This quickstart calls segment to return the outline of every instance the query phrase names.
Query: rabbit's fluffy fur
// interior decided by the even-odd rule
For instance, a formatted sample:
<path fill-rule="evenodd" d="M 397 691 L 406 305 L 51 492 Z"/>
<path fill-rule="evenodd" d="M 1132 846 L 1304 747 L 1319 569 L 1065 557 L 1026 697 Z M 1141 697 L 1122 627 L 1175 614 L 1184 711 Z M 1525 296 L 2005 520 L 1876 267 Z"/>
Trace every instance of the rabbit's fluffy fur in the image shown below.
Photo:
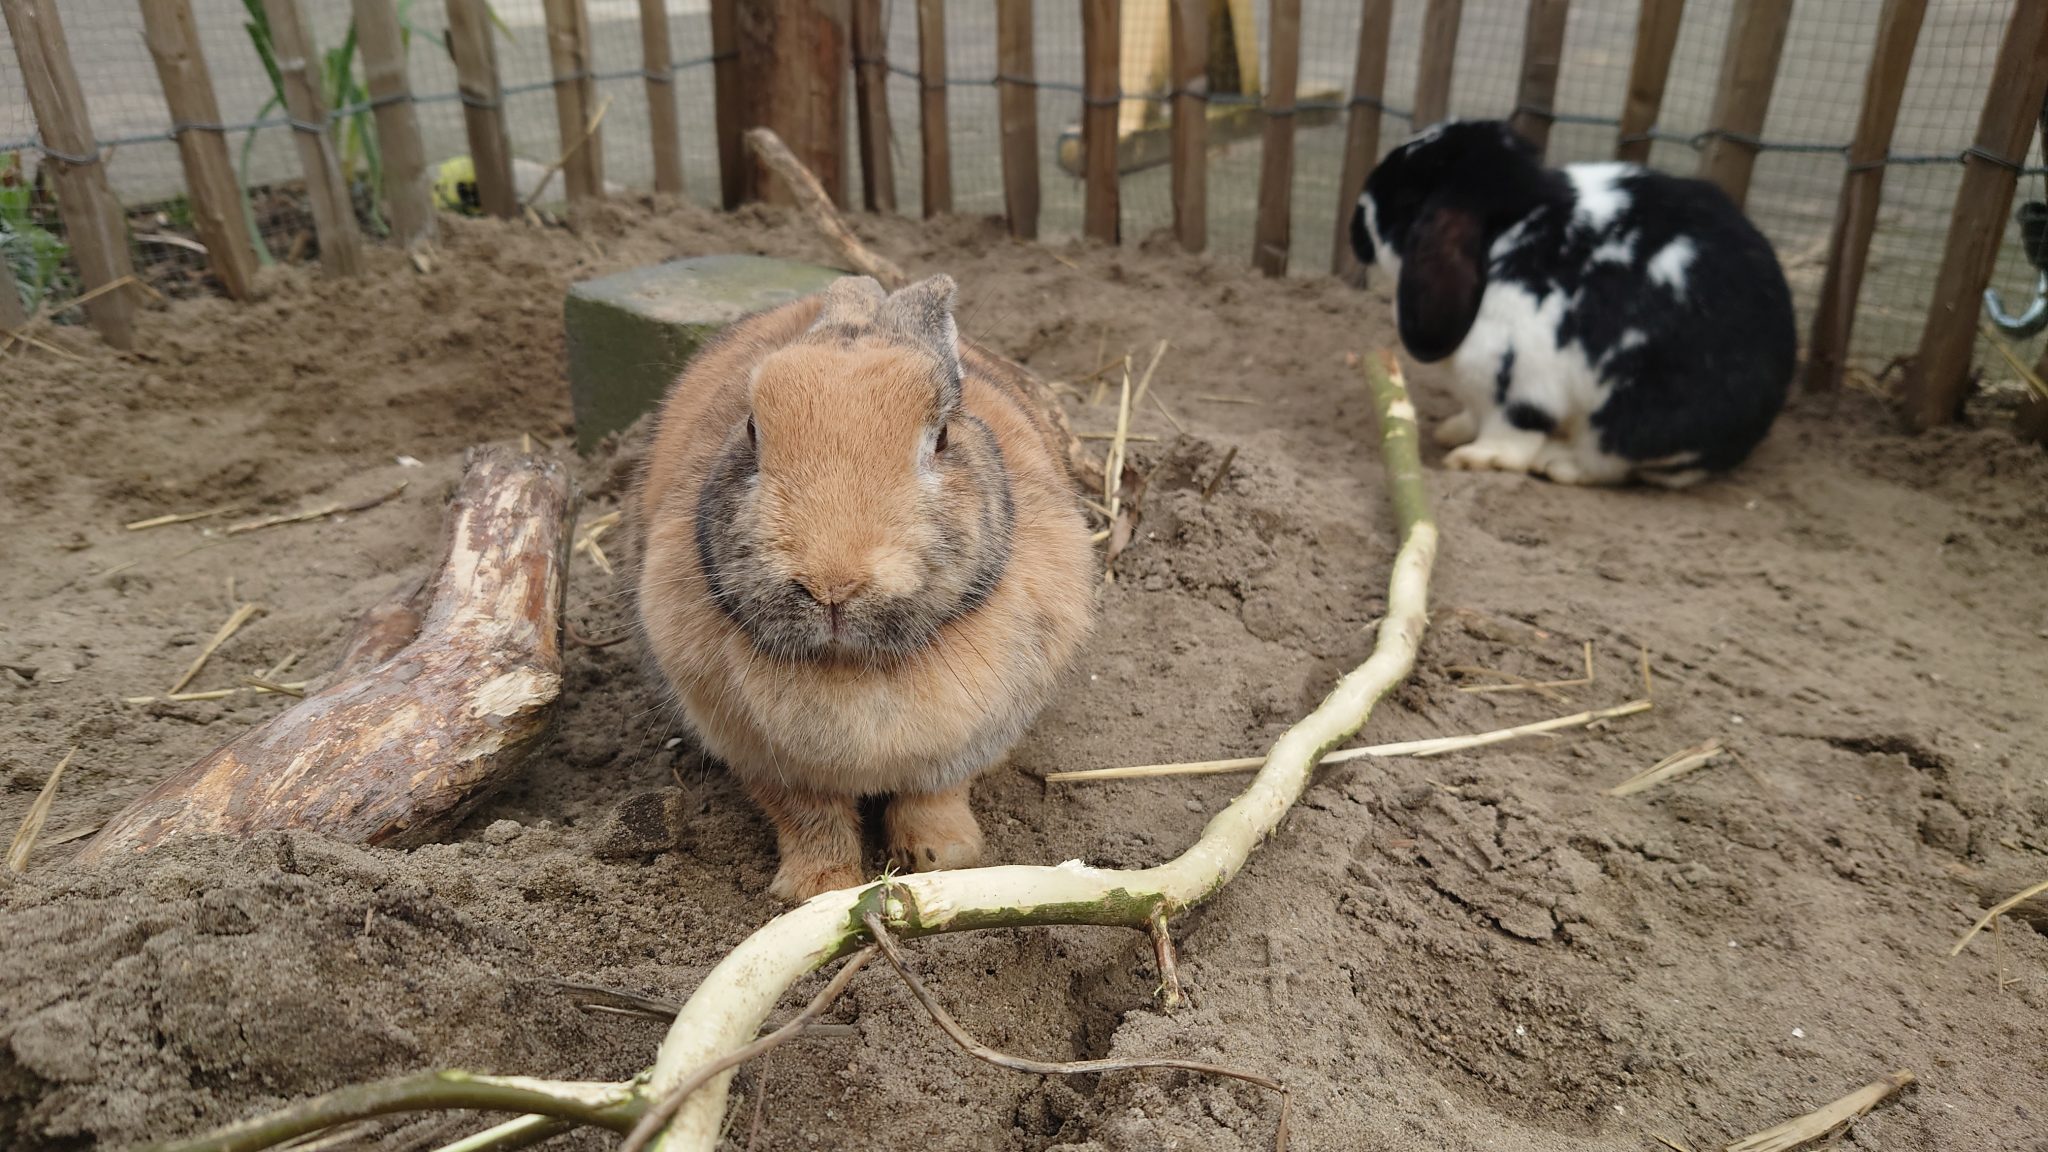
<path fill-rule="evenodd" d="M 1396 320 L 1405 348 L 1424 363 L 1451 356 L 1461 412 L 1436 430 L 1452 467 L 1530 472 L 1564 483 L 1611 484 L 1636 479 L 1677 488 L 1741 463 L 1763 438 L 1784 402 L 1796 356 L 1794 316 L 1787 284 L 1768 242 L 1716 186 L 1613 162 L 1543 169 L 1532 147 L 1501 121 L 1454 121 L 1427 129 L 1392 152 L 1375 168 L 1354 212 L 1350 238 L 1359 260 L 1396 276 Z"/>
<path fill-rule="evenodd" d="M 917 870 L 966 866 L 978 859 L 982 837 L 966 802 L 970 779 L 1003 758 L 1044 704 L 1092 626 L 1096 564 L 1075 486 L 1049 424 L 1018 383 L 1022 369 L 958 338 L 952 315 L 954 284 L 941 275 L 886 296 L 872 279 L 845 278 L 823 294 L 743 319 L 698 354 L 667 396 L 637 502 L 646 548 L 638 595 L 643 632 L 690 725 L 708 752 L 726 763 L 775 824 L 781 861 L 771 892 L 794 900 L 861 882 L 860 797 L 888 794 L 884 838 L 895 863 Z"/>

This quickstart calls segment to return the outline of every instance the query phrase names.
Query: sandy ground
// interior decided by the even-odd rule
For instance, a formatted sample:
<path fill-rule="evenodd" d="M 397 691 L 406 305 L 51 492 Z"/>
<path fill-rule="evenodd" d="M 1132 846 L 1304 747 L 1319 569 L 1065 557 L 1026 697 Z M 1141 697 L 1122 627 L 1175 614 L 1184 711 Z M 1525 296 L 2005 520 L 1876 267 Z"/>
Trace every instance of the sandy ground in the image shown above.
<path fill-rule="evenodd" d="M 1947 949 L 1992 900 L 2047 876 L 2048 459 L 1990 431 L 1901 438 L 1871 400 L 1802 401 L 1745 470 L 1688 494 L 1573 491 L 1508 476 L 1428 473 L 1444 531 L 1434 622 L 1415 677 L 1379 708 L 1367 736 L 1380 741 L 1481 730 L 1639 696 L 1638 646 L 1652 653 L 1657 710 L 1601 731 L 1423 761 L 1376 761 L 1325 772 L 1237 882 L 1175 927 L 1194 1004 L 1162 1013 L 1146 941 L 1105 928 L 983 933 L 914 946 L 934 990 L 988 1043 L 1043 1058 L 1170 1053 L 1251 1066 L 1295 1090 L 1295 1149 L 1650 1149 L 1654 1132 L 1707 1149 L 1907 1067 L 1921 1084 L 1856 1126 L 1857 1147 L 2048 1150 L 2048 940 L 2015 919 L 1953 960 Z M 567 439 L 560 305 L 569 280 L 664 258 L 728 250 L 825 258 L 807 232 L 774 213 L 618 207 L 567 231 L 455 222 L 438 269 L 423 276 L 386 252 L 360 285 L 285 271 L 261 305 L 188 300 L 144 316 L 139 354 L 112 356 L 74 329 L 56 337 L 80 357 L 0 360 L 10 435 L 0 453 L 0 828 L 12 830 L 66 750 L 78 749 L 46 831 L 89 831 L 153 781 L 280 709 L 273 696 L 151 705 L 239 601 L 268 609 L 222 648 L 195 686 L 224 688 L 297 654 L 284 679 L 323 673 L 356 615 L 433 562 L 442 503 L 472 442 Z M 362 1078 L 438 1066 L 571 1077 L 626 1077 L 650 1060 L 660 1024 L 579 1011 L 554 981 L 582 981 L 680 1000 L 731 945 L 774 913 L 770 833 L 719 770 L 692 754 L 631 646 L 573 650 L 554 744 L 446 843 L 407 852 L 357 849 L 304 835 L 193 843 L 90 871 L 45 845 L 0 897 L 0 1145 L 26 1152 L 122 1145 L 186 1132 Z M 1135 456 L 1158 477 L 1091 651 L 1010 765 L 975 788 L 993 860 L 1139 866 L 1176 854 L 1240 784 L 1233 777 L 1047 787 L 1046 770 L 1256 753 L 1368 651 L 1392 548 L 1369 402 L 1344 356 L 1388 338 L 1385 301 L 1329 282 L 1273 282 L 1150 242 L 1121 250 L 1013 245 L 987 220 L 860 223 L 899 262 L 960 279 L 963 329 L 1054 379 L 1073 379 L 1113 352 L 1173 340 L 1154 387 L 1188 432 L 1144 411 Z M 1270 1146 L 1276 1102 L 1256 1089 L 1152 1072 L 1047 1081 L 974 1064 L 950 1048 L 886 971 L 864 972 L 833 1016 L 855 1030 L 782 1050 L 740 1076 L 734 1149 L 761 1099 L 759 1148 L 1257 1149 Z M 383 492 L 403 479 L 404 496 L 360 515 L 223 538 L 228 518 Z M 1737 755 L 1644 795 L 1616 800 L 1601 790 L 1674 751 L 1714 737 Z M 1476 665 L 1549 680 L 1577 676 L 1582 641 L 1594 643 L 1598 679 L 1558 699 L 1461 691 Z M 625 586 L 578 557 L 571 615 L 590 636 L 623 627 Z M 640 442 L 634 436 L 578 466 L 589 519 L 619 507 Z M 385 1121 L 361 1145 L 425 1149 L 477 1120 Z M 123 522 L 227 505 L 243 512 L 139 533 Z M 1212 501 L 1198 493 L 1230 446 L 1240 451 Z M 1415 374 L 1425 413 L 1445 409 L 1434 374 Z M 1108 428 L 1111 409 L 1074 405 L 1077 427 Z"/>

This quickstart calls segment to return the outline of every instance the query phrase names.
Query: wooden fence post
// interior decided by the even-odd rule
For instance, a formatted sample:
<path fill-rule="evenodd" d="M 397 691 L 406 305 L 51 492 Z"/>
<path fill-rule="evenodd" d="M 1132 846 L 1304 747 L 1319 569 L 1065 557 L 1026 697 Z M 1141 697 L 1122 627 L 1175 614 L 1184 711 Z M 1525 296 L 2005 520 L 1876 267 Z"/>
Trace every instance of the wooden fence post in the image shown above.
<path fill-rule="evenodd" d="M 685 190 L 670 27 L 666 0 L 639 0 L 643 49 L 643 67 L 648 105 L 655 191 L 680 197 Z"/>
<path fill-rule="evenodd" d="M 997 63 L 1005 201 L 1012 236 L 1022 239 L 1036 239 L 1040 206 L 1039 144 L 1032 0 L 997 0 Z"/>
<path fill-rule="evenodd" d="M 1816 306 L 1808 354 L 1807 384 L 1810 388 L 1825 389 L 1837 386 L 1848 357 L 1855 315 L 1885 178 L 1884 158 L 1889 150 L 1928 0 L 1885 0 L 1863 94 L 1859 119 L 1849 151 L 1823 284 Z"/>
<path fill-rule="evenodd" d="M 494 27 L 484 0 L 447 0 L 450 45 L 456 69 L 458 87 L 463 107 L 467 139 L 478 192 L 480 210 L 494 217 L 511 218 L 520 212 L 511 167 L 512 152 L 503 115 L 503 100 L 494 40 Z"/>
<path fill-rule="evenodd" d="M 1084 67 L 1082 139 L 1085 175 L 1084 232 L 1087 236 L 1113 245 L 1119 241 L 1118 131 L 1121 0 L 1081 0 Z"/>
<path fill-rule="evenodd" d="M 140 5 L 144 22 L 144 38 L 157 69 L 179 148 L 194 225 L 207 250 L 208 264 L 230 298 L 245 301 L 252 298 L 257 261 L 241 202 L 241 191 L 223 132 L 217 99 L 193 19 L 190 0 L 146 0 Z"/>
<path fill-rule="evenodd" d="M 1424 16 L 1412 125 L 1418 129 L 1440 122 L 1448 116 L 1463 0 L 1430 0 Z"/>
<path fill-rule="evenodd" d="M 1617 134 L 1616 160 L 1645 165 L 1650 158 L 1653 142 L 1648 136 L 1658 121 L 1683 17 L 1684 0 L 1641 0 L 1627 90 Z"/>
<path fill-rule="evenodd" d="M 1268 82 L 1263 106 L 1265 119 L 1253 257 L 1253 265 L 1268 276 L 1282 276 L 1286 274 L 1291 240 L 1291 204 L 1301 32 L 1300 0 L 1270 0 Z"/>
<path fill-rule="evenodd" d="M 0 7 L 12 39 L 44 148 L 44 160 L 55 184 L 68 241 L 88 291 L 133 274 L 125 217 L 107 182 L 85 102 L 53 0 L 0 0 Z M 85 305 L 88 317 L 109 345 L 125 350 L 133 347 L 134 294 L 124 289 L 105 292 Z"/>
<path fill-rule="evenodd" d="M 887 39 L 884 21 L 884 0 L 854 0 L 851 15 L 856 89 L 857 131 L 861 159 L 864 206 L 870 212 L 895 212 L 897 204 L 887 91 Z"/>
<path fill-rule="evenodd" d="M 1699 162 L 1698 175 L 1719 185 L 1740 206 L 1745 202 L 1758 151 L 1754 141 L 1763 128 L 1792 12 L 1792 0 L 1738 0 L 1731 22 L 1708 132 L 1710 137 Z"/>
<path fill-rule="evenodd" d="M 713 53 L 715 132 L 720 174 L 721 204 L 727 210 L 733 210 L 745 199 L 754 165 L 745 150 L 743 139 L 746 117 L 740 55 L 738 0 L 709 0 L 709 17 Z"/>
<path fill-rule="evenodd" d="M 1171 109 L 1171 192 L 1173 200 L 1175 236 L 1186 251 L 1201 252 L 1206 246 L 1208 61 L 1210 22 L 1207 0 L 1169 0 L 1170 82 L 1173 94 Z"/>
<path fill-rule="evenodd" d="M 950 145 L 947 109 L 944 0 L 917 0 L 921 142 L 922 146 L 922 184 L 923 216 L 927 219 L 953 210 L 950 161 Z"/>
<path fill-rule="evenodd" d="M 1966 156 L 1963 179 L 1955 202 L 1941 266 L 1917 354 L 1907 375 L 1906 408 L 1911 425 L 1921 430 L 1955 421 L 1969 390 L 1968 370 L 1978 330 L 1983 292 L 1994 269 L 2019 173 L 2048 88 L 2048 2 L 2016 0 L 1994 65 L 1973 147 Z"/>
<path fill-rule="evenodd" d="M 592 125 L 597 103 L 587 8 L 582 0 L 542 0 L 557 115 L 559 144 L 563 157 L 562 172 L 567 198 L 572 203 L 603 198 L 602 129 Z"/>
<path fill-rule="evenodd" d="M 813 172 L 835 205 L 846 205 L 846 151 L 845 80 L 850 54 L 850 7 L 846 0 L 750 0 L 737 6 L 742 128 L 767 127 Z M 742 165 L 745 195 L 781 204 L 794 202 L 789 190 L 756 158 Z"/>
<path fill-rule="evenodd" d="M 25 326 L 29 319 L 10 265 L 6 260 L 0 260 L 0 329 L 17 330 Z"/>
<path fill-rule="evenodd" d="M 1393 4 L 1393 0 L 1362 0 L 1359 34 L 1332 250 L 1331 273 L 1348 280 L 1353 279 L 1359 267 L 1350 245 L 1350 221 L 1369 175 L 1378 158 Z"/>
<path fill-rule="evenodd" d="M 1569 9 L 1569 0 L 1528 0 L 1523 53 L 1517 103 L 1510 124 L 1518 133 L 1535 144 L 1539 155 L 1546 151 L 1550 132 L 1555 119 L 1555 99 Z"/>
<path fill-rule="evenodd" d="M 384 195 L 396 237 L 408 247 L 432 239 L 435 227 L 430 178 L 407 72 L 407 54 L 394 0 L 353 0 L 358 47 L 363 59 L 366 89 L 376 106 L 377 138 L 382 157 Z"/>
<path fill-rule="evenodd" d="M 299 154 L 319 244 L 321 266 L 330 274 L 353 277 L 362 273 L 361 238 L 348 185 L 348 174 L 342 173 L 331 133 L 329 113 L 322 86 L 321 58 L 304 21 L 298 0 L 263 0 L 294 139 Z"/>

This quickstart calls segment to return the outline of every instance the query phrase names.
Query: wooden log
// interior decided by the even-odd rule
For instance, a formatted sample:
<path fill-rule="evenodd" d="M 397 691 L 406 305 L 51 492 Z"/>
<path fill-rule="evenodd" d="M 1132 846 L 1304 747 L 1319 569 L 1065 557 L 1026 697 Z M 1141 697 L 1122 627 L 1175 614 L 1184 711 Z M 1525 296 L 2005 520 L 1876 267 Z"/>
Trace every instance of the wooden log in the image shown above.
<path fill-rule="evenodd" d="M 887 94 L 888 70 L 884 0 L 854 0 L 851 12 L 856 91 L 857 128 L 862 172 L 863 203 L 870 212 L 896 212 L 897 202 Z"/>
<path fill-rule="evenodd" d="M 1652 141 L 1649 136 L 1659 118 L 1683 15 L 1684 0 L 1641 0 L 1626 96 L 1617 131 L 1616 159 L 1626 162 L 1646 165 L 1651 155 Z"/>
<path fill-rule="evenodd" d="M 1510 120 L 1511 127 L 1536 145 L 1539 155 L 1546 151 L 1551 128 L 1555 119 L 1555 100 L 1569 8 L 1569 0 L 1529 0 L 1525 24 L 1525 34 L 1516 108 Z"/>
<path fill-rule="evenodd" d="M 1966 158 L 1963 179 L 1955 201 L 1943 259 L 1915 360 L 1906 375 L 1906 413 L 1911 426 L 1923 429 L 1956 421 L 1969 389 L 1968 374 L 1984 291 L 1995 265 L 2017 179 L 2048 85 L 2048 3 L 2015 2 L 1992 72 L 1974 143 Z"/>
<path fill-rule="evenodd" d="M 1379 154 L 1384 93 L 1394 0 L 1362 0 L 1360 25 L 1340 187 L 1332 247 L 1332 274 L 1353 281 L 1360 271 L 1349 240 L 1352 215 Z"/>
<path fill-rule="evenodd" d="M 323 85 L 321 60 L 297 0 L 263 0 L 277 66 L 314 220 L 323 270 L 333 275 L 355 277 L 363 271 L 360 232 L 348 186 L 348 175 L 342 171 L 331 131 Z"/>
<path fill-rule="evenodd" d="M 1418 129 L 1440 122 L 1448 116 L 1463 0 L 1429 0 L 1424 17 L 1414 105 L 1413 124 Z"/>
<path fill-rule="evenodd" d="M 1823 282 L 1816 306 L 1808 356 L 1807 384 L 1810 388 L 1827 389 L 1838 386 L 1848 358 L 1854 321 L 1885 178 L 1885 165 L 1928 0 L 1885 0 L 1872 57 L 1866 76 L 1859 119 L 1850 148 Z"/>
<path fill-rule="evenodd" d="M 418 845 L 453 825 L 517 766 L 545 732 L 560 692 L 562 611 L 574 497 L 567 471 L 555 461 L 494 449 L 474 452 L 451 506 L 445 551 L 416 635 L 407 638 L 406 604 L 386 604 L 361 626 L 333 683 L 180 771 L 132 803 L 89 842 L 79 857 L 85 863 L 145 852 L 180 834 L 246 834 L 265 829 L 307 829 L 359 844 Z"/>
<path fill-rule="evenodd" d="M 447 0 L 449 41 L 456 69 L 458 88 L 463 105 L 466 134 L 476 180 L 481 211 L 492 216 L 511 219 L 519 214 L 520 208 L 512 171 L 512 152 L 503 112 L 503 98 L 492 23 L 486 0 Z"/>
<path fill-rule="evenodd" d="M 747 79 L 740 87 L 742 129 L 767 126 L 813 171 L 836 205 L 846 203 L 845 162 L 846 130 L 844 84 L 850 51 L 848 5 L 842 0 L 762 0 L 738 5 L 739 72 Z M 745 197 L 790 204 L 787 190 L 769 178 L 764 167 L 741 156 Z"/>
<path fill-rule="evenodd" d="M 1698 175 L 1719 185 L 1739 206 L 1745 203 L 1758 151 L 1755 141 L 1763 129 L 1792 13 L 1792 0 L 1738 0 L 1731 22 L 1708 131 L 1710 137 L 1699 162 Z"/>
<path fill-rule="evenodd" d="M 362 55 L 366 89 L 374 102 L 378 144 L 380 148 L 385 201 L 395 237 L 408 247 L 432 240 L 435 227 L 431 180 L 407 71 L 407 54 L 394 0 L 352 0 L 359 51 Z"/>
<path fill-rule="evenodd" d="M 44 163 L 55 188 L 68 242 L 87 291 L 113 284 L 133 274 L 125 217 L 107 181 L 87 109 L 54 0 L 0 0 L 43 146 Z M 88 318 L 108 344 L 123 350 L 133 348 L 135 294 L 125 288 L 102 292 L 85 305 Z"/>
<path fill-rule="evenodd" d="M 997 0 L 997 62 L 1001 143 L 1006 213 L 1012 235 L 1021 239 L 1037 238 L 1041 196 L 1039 135 L 1032 0 Z"/>
<path fill-rule="evenodd" d="M 27 326 L 29 317 L 20 295 L 19 289 L 8 262 L 0 259 L 0 330 L 17 331 Z M 8 342 L 4 334 L 0 334 L 0 352 L 4 352 Z"/>
<path fill-rule="evenodd" d="M 1084 62 L 1084 105 L 1082 125 L 1085 181 L 1084 231 L 1087 236 L 1114 245 L 1120 236 L 1117 132 L 1121 10 L 1120 0 L 1086 0 L 1082 6 L 1082 31 Z"/>
<path fill-rule="evenodd" d="M 947 106 L 944 0 L 918 0 L 916 9 L 918 26 L 921 149 L 922 153 L 922 214 L 927 219 L 953 210 Z"/>
<path fill-rule="evenodd" d="M 1268 276 L 1282 276 L 1286 273 L 1290 248 L 1296 107 L 1301 40 L 1300 0 L 1270 0 L 1268 84 L 1263 104 L 1265 117 L 1257 214 L 1255 221 L 1253 265 Z"/>
<path fill-rule="evenodd" d="M 584 0 L 542 0 L 556 110 L 562 174 L 568 201 L 572 204 L 603 199 L 602 127 L 591 130 L 597 102 L 588 16 Z"/>
<path fill-rule="evenodd" d="M 176 134 L 194 226 L 207 250 L 208 265 L 230 299 L 247 301 L 253 297 L 257 259 L 241 203 L 241 190 L 221 125 L 222 118 L 193 17 L 190 0 L 153 0 L 141 4 L 145 42 L 153 58 Z"/>
<path fill-rule="evenodd" d="M 1172 90 L 1171 183 L 1175 235 L 1183 249 L 1198 253 L 1206 247 L 1207 201 L 1207 128 L 1209 87 L 1208 68 L 1211 19 L 1208 0 L 1169 0 L 1170 82 Z"/>
<path fill-rule="evenodd" d="M 649 113 L 654 185 L 657 192 L 680 197 L 685 191 L 678 108 L 675 90 L 672 42 L 666 0 L 639 0 L 643 49 L 643 64 Z"/>
<path fill-rule="evenodd" d="M 720 172 L 720 200 L 725 209 L 732 210 L 745 200 L 751 179 L 742 141 L 745 124 L 745 100 L 740 58 L 738 0 L 710 0 L 709 9 L 714 77 L 714 132 Z"/>

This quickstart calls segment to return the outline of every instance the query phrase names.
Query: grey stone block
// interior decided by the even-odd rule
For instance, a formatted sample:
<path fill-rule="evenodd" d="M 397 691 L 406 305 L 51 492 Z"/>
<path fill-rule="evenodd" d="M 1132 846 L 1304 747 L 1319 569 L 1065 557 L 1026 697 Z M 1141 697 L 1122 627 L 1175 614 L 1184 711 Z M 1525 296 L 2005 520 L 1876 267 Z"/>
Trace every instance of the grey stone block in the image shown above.
<path fill-rule="evenodd" d="M 569 383 L 578 449 L 588 453 L 607 434 L 627 427 L 657 406 L 670 384 L 701 347 L 726 326 L 745 315 L 815 293 L 846 273 L 813 265 L 750 255 L 716 255 L 685 259 L 572 284 L 565 305 Z"/>

